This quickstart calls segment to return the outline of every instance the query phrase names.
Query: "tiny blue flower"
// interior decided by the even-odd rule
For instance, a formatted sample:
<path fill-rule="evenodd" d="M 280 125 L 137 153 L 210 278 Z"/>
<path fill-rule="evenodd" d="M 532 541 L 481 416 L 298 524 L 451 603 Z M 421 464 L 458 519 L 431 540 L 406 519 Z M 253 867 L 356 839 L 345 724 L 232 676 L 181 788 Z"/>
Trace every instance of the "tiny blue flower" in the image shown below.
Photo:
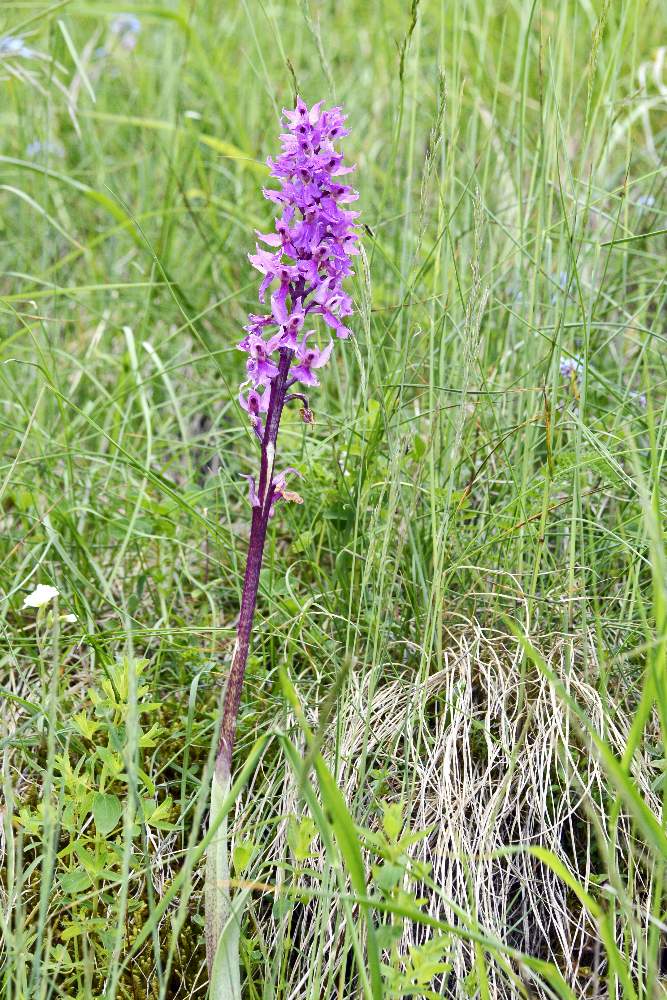
<path fill-rule="evenodd" d="M 25 43 L 22 37 L 7 35 L 0 38 L 0 58 L 7 57 L 12 57 L 33 58 L 36 54 Z"/>
<path fill-rule="evenodd" d="M 135 48 L 137 41 L 137 37 L 141 29 L 141 22 L 135 15 L 127 13 L 117 15 L 111 23 L 110 29 L 112 34 L 117 36 L 122 47 L 129 51 Z"/>
<path fill-rule="evenodd" d="M 584 362 L 580 355 L 574 355 L 570 357 L 562 356 L 560 362 L 559 370 L 563 377 L 572 378 L 579 380 L 584 367 Z"/>
<path fill-rule="evenodd" d="M 65 154 L 63 146 L 59 143 L 54 141 L 48 140 L 43 141 L 39 140 L 33 140 L 26 148 L 26 156 L 33 159 L 39 157 L 41 153 L 46 156 L 51 155 L 59 158 L 63 158 Z"/>

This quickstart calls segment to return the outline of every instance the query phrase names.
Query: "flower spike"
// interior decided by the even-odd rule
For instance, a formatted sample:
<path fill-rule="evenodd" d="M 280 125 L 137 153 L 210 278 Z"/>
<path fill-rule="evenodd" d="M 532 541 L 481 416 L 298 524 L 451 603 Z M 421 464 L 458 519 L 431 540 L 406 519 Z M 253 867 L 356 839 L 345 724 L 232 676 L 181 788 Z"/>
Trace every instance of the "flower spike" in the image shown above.
<path fill-rule="evenodd" d="M 354 273 L 351 260 L 358 254 L 357 213 L 341 207 L 358 198 L 358 193 L 338 179 L 355 168 L 343 163 L 343 155 L 333 144 L 348 134 L 340 107 L 324 110 L 320 101 L 310 108 L 298 97 L 295 109 L 282 112 L 286 129 L 281 138 L 282 152 L 277 158 L 268 160 L 272 176 L 280 182 L 280 190 L 265 189 L 264 196 L 282 208 L 282 213 L 275 223 L 275 232 L 256 232 L 258 243 L 248 259 L 262 276 L 259 292 L 260 302 L 270 301 L 270 311 L 259 315 L 251 314 L 245 328 L 247 335 L 238 346 L 248 354 L 247 372 L 255 390 L 277 379 L 281 352 L 287 351 L 298 360 L 290 379 L 315 387 L 320 383 L 312 371 L 328 362 L 332 348 L 330 343 L 320 349 L 298 339 L 307 317 L 312 321 L 317 317 L 342 340 L 351 334 L 343 319 L 353 312 L 350 297 L 343 291 L 343 280 Z M 248 409 L 254 427 L 257 413 Z"/>

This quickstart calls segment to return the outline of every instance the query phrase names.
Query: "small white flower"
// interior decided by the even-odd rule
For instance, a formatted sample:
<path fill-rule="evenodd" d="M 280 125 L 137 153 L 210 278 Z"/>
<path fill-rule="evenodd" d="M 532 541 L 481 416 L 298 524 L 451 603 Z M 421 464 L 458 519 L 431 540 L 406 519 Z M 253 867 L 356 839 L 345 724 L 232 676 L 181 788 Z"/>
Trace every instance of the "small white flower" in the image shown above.
<path fill-rule="evenodd" d="M 74 623 L 78 620 L 76 615 L 72 613 L 62 616 L 64 621 L 70 623 Z"/>
<path fill-rule="evenodd" d="M 39 608 L 45 605 L 60 594 L 56 588 L 49 585 L 39 584 L 32 593 L 24 598 L 23 608 Z"/>

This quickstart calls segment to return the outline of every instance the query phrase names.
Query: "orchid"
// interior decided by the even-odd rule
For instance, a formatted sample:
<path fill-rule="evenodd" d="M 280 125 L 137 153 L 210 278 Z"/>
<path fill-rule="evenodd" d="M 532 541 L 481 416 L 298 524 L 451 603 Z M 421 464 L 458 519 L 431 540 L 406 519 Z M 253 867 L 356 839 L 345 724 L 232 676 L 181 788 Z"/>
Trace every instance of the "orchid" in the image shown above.
<path fill-rule="evenodd" d="M 300 400 L 302 421 L 311 425 L 315 420 L 306 394 L 290 390 L 299 383 L 312 388 L 320 384 L 316 372 L 328 363 L 335 344 L 327 330 L 333 330 L 338 339 L 346 339 L 351 331 L 343 321 L 353 313 L 351 297 L 343 290 L 344 280 L 353 274 L 352 259 L 358 254 L 356 222 L 359 213 L 341 207 L 357 199 L 357 191 L 336 179 L 352 171 L 333 143 L 349 134 L 340 107 L 323 110 L 321 101 L 310 108 L 299 97 L 293 110 L 283 110 L 285 133 L 281 136 L 282 154 L 267 161 L 272 176 L 280 182 L 280 189 L 266 188 L 263 195 L 282 209 L 271 233 L 256 232 L 258 241 L 249 261 L 262 277 L 257 296 L 266 311 L 250 315 L 238 348 L 246 354 L 247 381 L 240 387 L 239 404 L 248 415 L 252 429 L 261 446 L 259 476 L 246 475 L 252 520 L 236 640 L 223 701 L 219 741 L 211 797 L 211 820 L 230 785 L 232 755 L 243 680 L 247 660 L 268 524 L 279 502 L 303 503 L 302 497 L 288 486 L 288 477 L 302 475 L 294 468 L 275 471 L 277 439 L 284 405 Z M 231 909 L 228 890 L 219 890 L 229 879 L 224 822 L 207 852 L 206 899 L 206 935 L 209 972 L 213 970 L 215 955 Z M 240 984 L 236 972 L 228 995 L 240 998 Z M 225 946 L 229 954 L 236 947 L 228 930 Z"/>
<path fill-rule="evenodd" d="M 329 337 L 323 347 L 316 344 L 318 317 L 343 340 L 350 332 L 342 320 L 353 312 L 351 299 L 343 288 L 344 279 L 353 274 L 352 259 L 358 253 L 355 221 L 359 213 L 340 207 L 358 198 L 357 191 L 335 179 L 355 169 L 345 165 L 333 142 L 349 134 L 340 108 L 323 110 L 321 101 L 310 108 L 299 98 L 294 109 L 283 111 L 286 132 L 281 136 L 282 154 L 267 161 L 273 177 L 280 181 L 280 190 L 266 189 L 263 195 L 283 209 L 271 232 L 257 232 L 258 243 L 248 259 L 262 276 L 258 294 L 260 302 L 270 301 L 270 311 L 250 315 L 238 348 L 247 355 L 246 370 L 248 378 L 239 395 L 240 406 L 248 413 L 253 431 L 261 442 L 260 477 L 248 477 L 253 519 L 237 642 L 237 653 L 232 664 L 223 711 L 220 753 L 225 772 L 229 773 L 241 685 L 253 616 L 267 523 L 278 499 L 293 499 L 285 486 L 285 475 L 296 470 L 274 473 L 277 436 L 284 405 L 294 399 L 302 401 L 302 419 L 309 424 L 314 420 L 306 395 L 288 390 L 298 382 L 313 388 L 320 384 L 315 371 L 325 366 L 331 355 L 334 343 Z"/>

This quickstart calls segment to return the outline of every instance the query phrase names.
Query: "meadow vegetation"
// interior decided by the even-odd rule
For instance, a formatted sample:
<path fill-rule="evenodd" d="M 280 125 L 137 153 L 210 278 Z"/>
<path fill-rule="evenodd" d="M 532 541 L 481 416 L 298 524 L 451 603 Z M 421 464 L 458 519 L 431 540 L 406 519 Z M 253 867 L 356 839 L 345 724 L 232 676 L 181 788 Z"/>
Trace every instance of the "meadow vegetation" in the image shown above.
<path fill-rule="evenodd" d="M 253 0 L 116 5 L 106 0 L 8 0 L 0 13 L 0 991 L 5 1000 L 181 1000 L 208 995 L 201 892 L 210 767 L 238 612 L 250 514 L 244 475 L 256 471 L 258 446 L 236 399 L 245 358 L 236 348 L 259 282 L 246 257 L 275 214 L 261 195 L 282 109 L 302 97 L 345 106 L 352 132 L 344 145 L 360 195 L 363 252 L 352 282 L 354 339 L 338 346 L 313 400 L 314 425 L 286 411 L 279 441 L 284 464 L 300 469 L 303 504 L 280 507 L 270 527 L 234 759 L 232 874 L 239 904 L 244 995 L 248 1000 L 400 997 L 521 998 L 573 997 L 653 1000 L 667 995 L 667 685 L 666 432 L 667 426 L 667 171 L 667 12 L 660 0 Z M 40 583 L 59 591 L 38 608 L 23 603 Z"/>

